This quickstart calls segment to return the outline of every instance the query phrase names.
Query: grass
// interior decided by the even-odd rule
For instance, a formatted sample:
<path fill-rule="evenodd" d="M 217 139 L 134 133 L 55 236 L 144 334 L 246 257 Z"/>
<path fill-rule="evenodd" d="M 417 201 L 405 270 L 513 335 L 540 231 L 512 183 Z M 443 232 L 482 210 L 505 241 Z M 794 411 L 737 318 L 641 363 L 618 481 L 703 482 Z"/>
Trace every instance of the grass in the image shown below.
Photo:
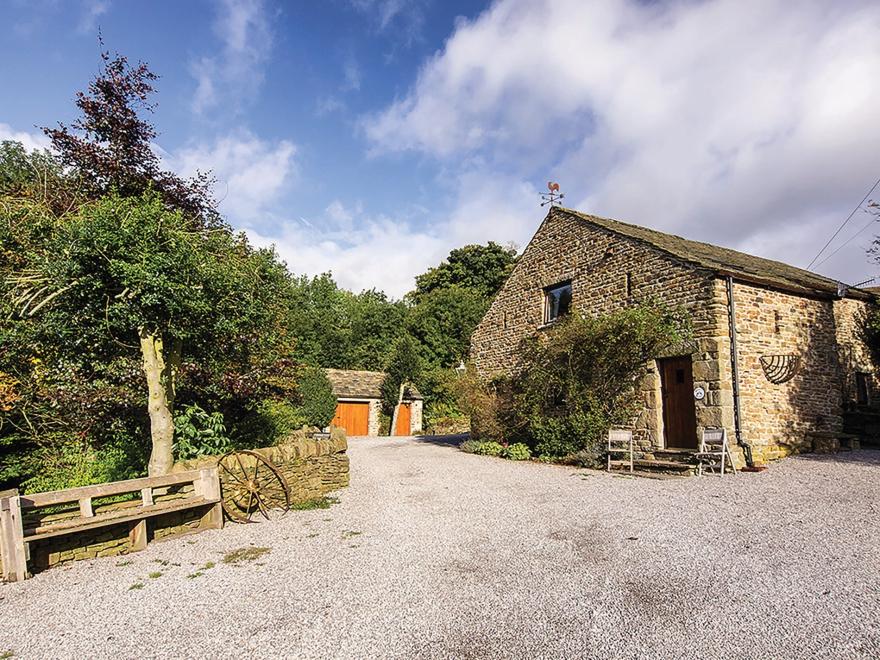
<path fill-rule="evenodd" d="M 160 559 L 156 559 L 152 560 L 154 563 L 157 563 L 163 566 L 167 566 L 169 565 L 169 561 L 168 560 Z"/>
<path fill-rule="evenodd" d="M 200 570 L 207 570 L 213 568 L 216 564 L 212 561 L 208 561 Z"/>
<path fill-rule="evenodd" d="M 247 547 L 234 550 L 226 554 L 223 558 L 223 563 L 234 565 L 245 561 L 252 562 L 269 552 L 272 548 L 264 547 Z"/>
<path fill-rule="evenodd" d="M 319 536 L 319 534 L 317 533 L 312 533 L 307 535 L 306 534 L 306 538 L 313 538 Z"/>
<path fill-rule="evenodd" d="M 2 652 L 0 652 L 0 660 L 9 660 L 9 659 L 14 657 L 14 652 L 11 650 L 6 650 Z"/>
<path fill-rule="evenodd" d="M 190 574 L 185 577 L 188 579 L 195 579 L 205 574 L 201 571 L 197 571 L 194 573 Z"/>
<path fill-rule="evenodd" d="M 320 498 L 314 499 L 292 504 L 290 508 L 293 510 L 304 510 L 327 509 L 333 505 L 339 503 L 338 497 L 322 497 Z"/>
<path fill-rule="evenodd" d="M 148 574 L 149 579 L 156 579 L 163 576 L 163 572 L 159 571 L 153 571 Z"/>
<path fill-rule="evenodd" d="M 122 567 L 127 566 L 133 564 L 133 560 L 123 560 L 125 561 L 120 561 L 116 563 L 117 568 L 118 567 Z M 0 658 L 0 660 L 2 660 L 2 658 Z"/>
<path fill-rule="evenodd" d="M 144 588 L 144 583 L 140 582 L 136 582 L 129 587 L 128 591 L 135 590 L 139 590 Z"/>
<path fill-rule="evenodd" d="M 346 530 L 347 531 L 343 531 L 342 536 L 344 538 L 350 538 L 363 534 L 363 532 L 362 531 L 358 531 Z"/>

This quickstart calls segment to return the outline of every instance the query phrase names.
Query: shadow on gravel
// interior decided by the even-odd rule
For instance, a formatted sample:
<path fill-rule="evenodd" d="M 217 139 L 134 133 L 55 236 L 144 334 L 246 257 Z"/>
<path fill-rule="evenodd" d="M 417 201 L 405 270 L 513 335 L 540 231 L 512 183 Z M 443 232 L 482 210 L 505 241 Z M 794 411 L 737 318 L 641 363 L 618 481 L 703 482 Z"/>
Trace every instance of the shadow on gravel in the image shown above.
<path fill-rule="evenodd" d="M 880 466 L 880 450 L 872 449 L 862 449 L 857 451 L 842 452 L 831 454 L 802 454 L 792 457 L 798 460 L 804 460 L 818 462 L 860 464 L 868 466 Z"/>
<path fill-rule="evenodd" d="M 432 435 L 414 436 L 413 441 L 426 443 L 455 448 L 457 449 L 459 444 L 468 438 L 470 434 L 464 433 L 465 434 L 443 435 Z"/>

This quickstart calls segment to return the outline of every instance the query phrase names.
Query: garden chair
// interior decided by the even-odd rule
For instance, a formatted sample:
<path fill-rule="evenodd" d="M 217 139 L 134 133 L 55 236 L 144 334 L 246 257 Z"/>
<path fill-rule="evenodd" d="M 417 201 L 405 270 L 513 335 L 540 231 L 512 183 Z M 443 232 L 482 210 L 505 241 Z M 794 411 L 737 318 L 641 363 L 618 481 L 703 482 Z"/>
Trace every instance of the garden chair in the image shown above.
<path fill-rule="evenodd" d="M 708 428 L 703 430 L 699 450 L 695 455 L 698 462 L 698 475 L 702 476 L 704 467 L 713 471 L 720 467 L 720 473 L 723 477 L 727 464 L 735 475 L 736 471 L 728 443 L 726 429 L 722 428 Z"/>
<path fill-rule="evenodd" d="M 634 472 L 633 451 L 633 434 L 632 430 L 626 430 L 612 429 L 608 431 L 607 450 L 607 469 L 609 473 L 614 465 L 623 466 L 628 466 L 629 472 Z M 625 457 L 617 460 L 612 457 L 616 454 L 621 454 Z"/>

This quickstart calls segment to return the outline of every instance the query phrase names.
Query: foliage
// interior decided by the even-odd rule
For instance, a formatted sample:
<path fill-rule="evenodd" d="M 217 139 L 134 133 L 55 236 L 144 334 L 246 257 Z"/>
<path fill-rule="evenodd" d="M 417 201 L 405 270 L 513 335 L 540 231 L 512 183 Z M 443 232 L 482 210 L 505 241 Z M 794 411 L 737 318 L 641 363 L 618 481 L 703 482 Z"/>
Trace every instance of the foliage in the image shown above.
<path fill-rule="evenodd" d="M 419 391 L 424 398 L 423 421 L 425 428 L 431 431 L 439 433 L 453 432 L 457 429 L 467 429 L 469 423 L 467 415 L 461 411 L 458 401 L 459 381 L 461 377 L 454 369 L 431 368 L 423 370 L 418 382 Z"/>
<path fill-rule="evenodd" d="M 299 406 L 292 401 L 271 399 L 264 399 L 257 402 L 240 420 L 233 432 L 234 443 L 237 448 L 250 449 L 273 445 L 284 439 L 292 432 L 300 429 L 308 423 Z"/>
<path fill-rule="evenodd" d="M 484 315 L 489 305 L 489 299 L 477 290 L 453 286 L 435 289 L 419 297 L 419 303 L 411 309 L 406 321 L 407 332 L 419 343 L 421 356 L 427 364 L 440 367 L 453 367 L 468 356 L 471 334 Z"/>
<path fill-rule="evenodd" d="M 383 293 L 371 290 L 356 294 L 340 289 L 329 273 L 314 278 L 300 277 L 293 281 L 286 301 L 289 309 L 290 327 L 296 338 L 296 356 L 304 362 L 328 368 L 379 370 L 384 368 L 396 339 L 403 334 L 406 309 L 402 303 L 390 301 Z"/>
<path fill-rule="evenodd" d="M 646 303 L 604 316 L 592 317 L 571 314 L 546 333 L 526 340 L 521 350 L 519 371 L 510 380 L 491 383 L 474 382 L 473 377 L 464 389 L 465 404 L 474 416 L 475 433 L 478 437 L 525 443 L 538 455 L 560 458 L 580 452 L 600 453 L 605 434 L 611 425 L 629 422 L 635 408 L 635 389 L 650 359 L 674 351 L 689 352 L 689 323 L 683 311 L 670 309 L 658 304 Z"/>
<path fill-rule="evenodd" d="M 525 443 L 514 443 L 503 448 L 501 456 L 507 459 L 516 461 L 529 460 L 531 457 L 531 450 Z"/>
<path fill-rule="evenodd" d="M 494 456 L 500 456 L 504 450 L 504 446 L 498 442 L 492 441 L 479 441 L 473 448 L 473 453 L 481 455 Z"/>
<path fill-rule="evenodd" d="M 139 115 L 139 111 L 152 112 L 155 106 L 148 101 L 154 92 L 153 84 L 158 78 L 143 62 L 131 67 L 125 57 L 102 52 L 102 69 L 85 92 L 77 92 L 76 104 L 82 115 L 69 126 L 60 123 L 57 128 L 44 128 L 63 164 L 74 169 L 78 177 L 78 187 L 90 198 L 95 199 L 112 192 L 124 197 L 139 197 L 149 190 L 157 191 L 168 208 L 179 211 L 209 226 L 219 220 L 215 203 L 210 194 L 211 177 L 200 174 L 187 182 L 171 172 L 163 171 L 152 144 L 157 134 L 153 126 Z"/>
<path fill-rule="evenodd" d="M 53 442 L 48 442 L 27 455 L 24 473 L 33 475 L 19 483 L 22 491 L 28 493 L 52 491 L 89 485 L 103 482 L 123 480 L 141 476 L 141 472 L 134 468 L 132 458 L 125 447 L 117 443 L 107 443 L 98 451 L 86 443 L 65 441 L 61 438 L 52 438 Z"/>
<path fill-rule="evenodd" d="M 456 386 L 456 391 L 458 407 L 470 420 L 471 436 L 477 439 L 503 439 L 505 434 L 504 426 L 501 421 L 502 411 L 506 398 L 501 394 L 507 389 L 507 382 L 503 379 L 485 382 L 479 376 L 472 365 L 468 365 L 466 371 L 458 380 Z"/>
<path fill-rule="evenodd" d="M 178 460 L 186 460 L 200 456 L 223 454 L 230 450 L 232 445 L 223 420 L 223 416 L 220 412 L 209 413 L 196 404 L 191 404 L 183 408 L 174 418 L 175 436 L 175 452 Z"/>
<path fill-rule="evenodd" d="M 399 401 L 400 395 L 400 389 L 404 384 L 417 382 L 421 373 L 422 366 L 415 341 L 406 334 L 397 340 L 386 368 L 386 375 L 381 386 L 383 409 L 389 416 Z"/>
<path fill-rule="evenodd" d="M 473 439 L 469 439 L 464 441 L 459 444 L 459 449 L 464 452 L 469 453 L 477 453 L 477 450 L 482 443 L 481 441 Z"/>
<path fill-rule="evenodd" d="M 453 287 L 475 291 L 483 300 L 488 301 L 498 290 L 512 269 L 516 258 L 516 248 L 512 246 L 504 247 L 490 241 L 486 246 L 478 245 L 469 245 L 452 250 L 446 260 L 438 266 L 416 277 L 416 288 L 411 297 L 415 303 L 420 303 L 422 298 L 433 291 Z"/>
<path fill-rule="evenodd" d="M 310 367 L 305 370 L 299 380 L 298 391 L 300 402 L 299 410 L 308 425 L 324 428 L 329 425 L 335 414 L 337 401 L 332 389 L 332 386 L 324 370 L 320 368 Z"/>

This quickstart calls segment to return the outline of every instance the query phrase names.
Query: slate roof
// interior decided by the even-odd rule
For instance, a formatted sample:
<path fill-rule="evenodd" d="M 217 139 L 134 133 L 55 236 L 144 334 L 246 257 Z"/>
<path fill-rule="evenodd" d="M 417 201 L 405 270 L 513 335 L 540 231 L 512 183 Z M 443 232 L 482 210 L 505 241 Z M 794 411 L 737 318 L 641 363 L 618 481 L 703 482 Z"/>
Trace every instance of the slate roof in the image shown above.
<path fill-rule="evenodd" d="M 838 292 L 838 281 L 780 262 L 697 241 L 635 225 L 582 213 L 571 209 L 558 207 L 553 210 L 570 216 L 613 233 L 648 244 L 677 259 L 715 272 L 720 275 L 731 275 L 736 279 L 799 293 L 836 297 Z M 866 299 L 873 299 L 874 295 L 863 289 L 848 287 L 846 297 Z"/>
<path fill-rule="evenodd" d="M 331 383 L 334 394 L 337 398 L 355 398 L 378 399 L 382 397 L 381 386 L 386 374 L 382 372 L 351 370 L 326 369 L 327 376 Z M 414 385 L 408 385 L 404 392 L 404 399 L 423 399 Z"/>

